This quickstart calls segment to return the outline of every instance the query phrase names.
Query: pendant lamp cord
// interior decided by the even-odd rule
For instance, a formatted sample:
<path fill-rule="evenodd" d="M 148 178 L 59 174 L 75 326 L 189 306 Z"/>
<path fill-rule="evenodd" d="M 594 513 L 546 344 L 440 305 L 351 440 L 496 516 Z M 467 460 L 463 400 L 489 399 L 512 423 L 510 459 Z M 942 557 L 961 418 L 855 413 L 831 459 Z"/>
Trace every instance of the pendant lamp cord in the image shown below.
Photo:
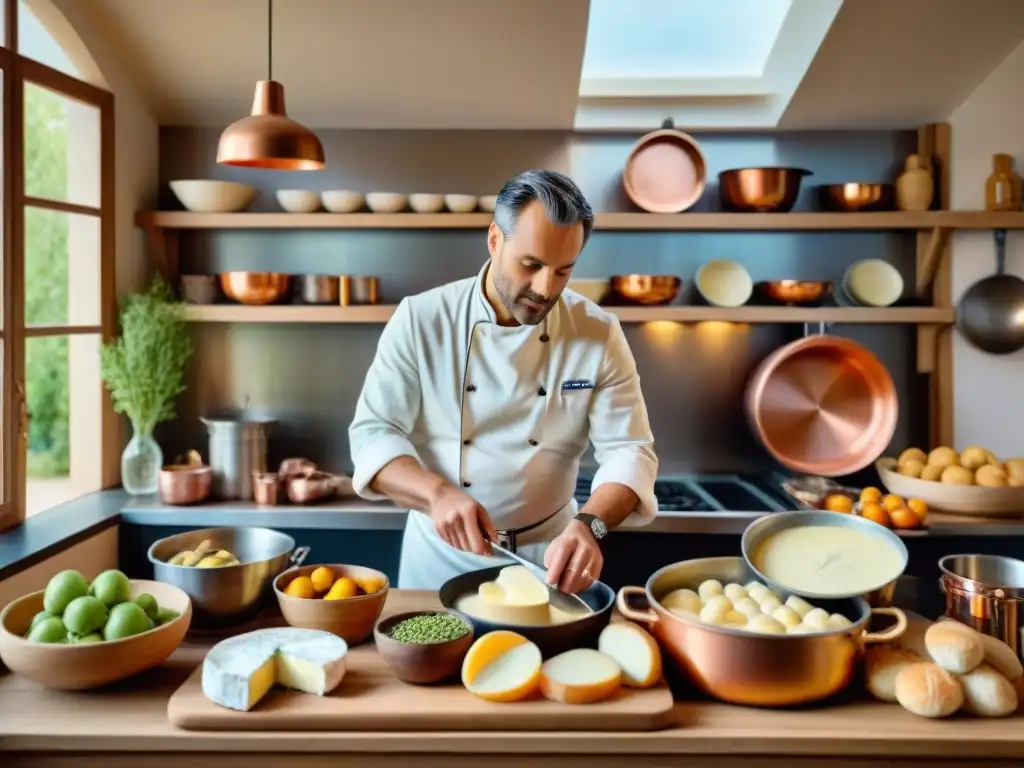
<path fill-rule="evenodd" d="M 273 0 L 268 0 L 268 80 L 273 80 Z"/>

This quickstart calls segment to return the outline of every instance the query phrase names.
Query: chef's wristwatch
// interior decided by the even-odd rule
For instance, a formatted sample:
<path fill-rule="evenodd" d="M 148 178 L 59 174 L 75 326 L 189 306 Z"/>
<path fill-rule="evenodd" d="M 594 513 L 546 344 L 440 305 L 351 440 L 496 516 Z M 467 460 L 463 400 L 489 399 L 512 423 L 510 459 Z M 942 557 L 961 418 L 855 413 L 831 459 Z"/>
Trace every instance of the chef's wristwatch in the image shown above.
<path fill-rule="evenodd" d="M 581 512 L 578 512 L 574 519 L 578 520 L 584 524 L 590 532 L 596 541 L 600 542 L 608 533 L 608 529 L 603 520 L 593 515 Z"/>

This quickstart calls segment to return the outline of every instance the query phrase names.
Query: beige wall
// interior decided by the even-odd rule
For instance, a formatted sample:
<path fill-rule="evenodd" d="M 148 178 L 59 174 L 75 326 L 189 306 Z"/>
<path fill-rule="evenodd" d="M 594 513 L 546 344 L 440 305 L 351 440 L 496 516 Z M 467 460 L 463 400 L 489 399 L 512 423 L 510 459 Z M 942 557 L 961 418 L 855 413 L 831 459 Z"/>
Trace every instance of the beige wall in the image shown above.
<path fill-rule="evenodd" d="M 984 209 L 984 186 L 992 168 L 992 154 L 999 152 L 1014 155 L 1018 172 L 1024 174 L 1024 47 L 1022 43 L 967 99 L 950 117 L 952 129 L 952 208 L 957 209 Z M 954 336 L 955 426 L 956 442 L 961 446 L 980 444 L 1005 457 L 1024 455 L 1024 408 L 1021 403 L 1024 390 L 1024 351 L 1006 356 L 987 355 L 972 347 L 956 332 Z M 991 232 L 957 233 L 953 240 L 952 284 L 955 301 L 974 282 L 992 272 L 995 266 L 993 238 Z M 1024 276 L 1024 233 L 1009 232 L 1007 251 L 1007 272 Z"/>
<path fill-rule="evenodd" d="M 90 580 L 101 572 L 118 566 L 118 527 L 114 526 L 59 553 L 38 564 L 16 574 L 7 579 L 0 581 L 0 607 L 7 605 L 12 600 L 31 592 L 44 589 L 48 580 L 55 574 L 66 569 L 77 569 Z"/>

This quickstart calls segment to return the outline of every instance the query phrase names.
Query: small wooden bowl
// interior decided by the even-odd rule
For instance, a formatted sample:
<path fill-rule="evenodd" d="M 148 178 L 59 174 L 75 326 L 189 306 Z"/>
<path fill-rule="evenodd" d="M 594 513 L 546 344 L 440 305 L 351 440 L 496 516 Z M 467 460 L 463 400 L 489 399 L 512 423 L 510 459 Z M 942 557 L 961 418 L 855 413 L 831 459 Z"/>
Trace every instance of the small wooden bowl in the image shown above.
<path fill-rule="evenodd" d="M 406 683 L 429 684 L 441 682 L 460 672 L 463 660 L 474 639 L 473 624 L 467 616 L 451 610 L 409 612 L 397 614 L 380 621 L 374 629 L 374 637 L 378 652 L 399 679 Z M 434 613 L 450 613 L 464 621 L 468 629 L 467 634 L 455 640 L 441 643 L 420 644 L 416 643 L 404 643 L 391 638 L 388 634 L 393 627 L 402 621 L 416 616 Z"/>
<path fill-rule="evenodd" d="M 342 638 L 351 646 L 362 642 L 369 638 L 384 607 L 389 590 L 389 580 L 383 572 L 363 566 L 342 564 L 323 564 L 332 570 L 335 580 L 345 576 L 356 579 L 382 579 L 385 585 L 377 592 L 339 600 L 309 599 L 295 597 L 285 594 L 284 590 L 291 581 L 300 576 L 309 576 L 322 565 L 309 565 L 288 569 L 274 580 L 273 585 L 283 616 L 287 623 L 294 627 L 328 631 Z"/>
<path fill-rule="evenodd" d="M 43 609 L 44 591 L 33 592 L 8 604 L 0 614 L 0 658 L 9 669 L 33 680 L 44 687 L 61 690 L 86 690 L 118 682 L 160 665 L 178 648 L 189 628 L 192 614 L 190 598 L 181 589 L 162 582 L 143 580 L 130 580 L 132 598 L 144 593 L 152 594 L 159 606 L 180 612 L 176 619 L 144 633 L 119 640 L 78 645 L 39 643 L 24 638 L 34 616 Z"/>

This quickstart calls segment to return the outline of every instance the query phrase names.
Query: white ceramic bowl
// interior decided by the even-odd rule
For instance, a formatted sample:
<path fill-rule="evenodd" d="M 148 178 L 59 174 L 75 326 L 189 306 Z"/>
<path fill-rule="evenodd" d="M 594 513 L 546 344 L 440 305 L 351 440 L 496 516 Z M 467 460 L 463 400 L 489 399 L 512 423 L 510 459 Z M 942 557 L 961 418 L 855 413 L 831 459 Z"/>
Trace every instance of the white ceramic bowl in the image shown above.
<path fill-rule="evenodd" d="M 580 279 L 578 280 L 570 280 L 568 284 L 568 288 L 582 295 L 591 301 L 599 304 L 606 296 L 609 290 L 609 281 L 596 279 Z"/>
<path fill-rule="evenodd" d="M 443 211 L 445 206 L 445 200 L 444 195 L 438 194 L 418 193 L 410 195 L 409 200 L 409 204 L 413 211 L 420 213 L 437 213 Z"/>
<path fill-rule="evenodd" d="M 256 193 L 256 186 L 234 182 L 210 180 L 176 180 L 169 183 L 171 190 L 186 209 L 193 212 L 216 213 L 238 212 L 244 210 L 252 201 Z"/>
<path fill-rule="evenodd" d="M 845 273 L 842 285 L 845 293 L 855 302 L 861 305 L 876 307 L 887 307 L 896 303 L 903 294 L 904 282 L 900 272 L 892 265 L 882 259 L 863 259 L 853 264 Z"/>
<path fill-rule="evenodd" d="M 468 213 L 474 211 L 477 205 L 477 197 L 473 195 L 457 194 L 449 194 L 444 197 L 445 204 L 449 211 L 456 213 Z"/>
<path fill-rule="evenodd" d="M 478 206 L 481 211 L 490 212 L 495 212 L 497 195 L 487 195 L 485 196 L 479 196 L 477 199 Z"/>
<path fill-rule="evenodd" d="M 713 260 L 700 267 L 697 272 L 695 283 L 700 295 L 711 305 L 722 307 L 738 307 L 744 305 L 751 297 L 753 290 L 753 282 L 751 276 L 743 266 L 731 260 Z"/>
<path fill-rule="evenodd" d="M 352 213 L 361 209 L 365 202 L 365 197 L 362 193 L 345 190 L 329 190 L 321 193 L 321 201 L 324 208 L 328 211 L 334 213 Z"/>
<path fill-rule="evenodd" d="M 293 213 L 310 213 L 318 211 L 321 205 L 320 194 L 311 190 L 278 190 L 275 194 L 277 201 L 285 211 Z"/>
<path fill-rule="evenodd" d="M 993 488 L 974 485 L 962 486 L 910 477 L 900 474 L 897 470 L 897 460 L 892 458 L 881 458 L 875 464 L 881 480 L 887 491 L 907 499 L 918 498 L 926 502 L 930 509 L 965 515 L 1001 517 L 1020 517 L 1024 506 L 1024 488 L 1017 487 Z"/>
<path fill-rule="evenodd" d="M 407 196 L 399 193 L 381 192 L 370 193 L 366 197 L 366 202 L 371 211 L 378 213 L 396 213 L 401 211 L 406 207 L 407 201 Z"/>

